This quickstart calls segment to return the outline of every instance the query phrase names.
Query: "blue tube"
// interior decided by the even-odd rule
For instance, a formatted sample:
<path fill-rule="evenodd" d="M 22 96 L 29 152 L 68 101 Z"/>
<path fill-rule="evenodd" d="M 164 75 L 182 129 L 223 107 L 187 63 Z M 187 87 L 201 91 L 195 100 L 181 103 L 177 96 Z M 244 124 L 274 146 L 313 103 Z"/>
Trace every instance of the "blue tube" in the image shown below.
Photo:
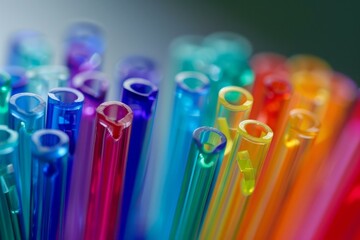
<path fill-rule="evenodd" d="M 43 129 L 34 133 L 32 137 L 32 157 L 33 163 L 31 212 L 32 214 L 31 239 L 35 240 L 59 239 L 63 239 L 63 231 L 65 212 L 66 189 L 68 178 L 68 161 L 69 139 L 67 135 L 59 130 Z"/>
<path fill-rule="evenodd" d="M 149 145 L 155 111 L 158 92 L 157 86 L 148 80 L 141 78 L 129 78 L 123 82 L 122 102 L 128 105 L 133 110 L 133 119 L 132 130 L 130 140 L 129 152 L 127 162 L 125 180 L 125 184 L 121 214 L 121 225 L 120 236 L 125 233 L 126 228 L 128 238 L 133 238 L 137 228 L 133 225 L 137 222 L 136 215 L 137 205 L 136 203 L 143 186 L 148 157 Z"/>
<path fill-rule="evenodd" d="M 171 228 L 176 206 L 179 196 L 186 165 L 187 154 L 190 148 L 193 131 L 201 125 L 201 114 L 205 106 L 207 95 L 209 91 L 209 80 L 204 74 L 196 72 L 182 72 L 176 75 L 176 88 L 171 121 L 170 134 L 167 147 L 168 151 L 166 157 L 164 165 L 164 174 L 162 177 L 163 186 L 160 191 L 156 193 L 157 196 L 155 200 L 157 206 L 153 208 L 158 210 L 150 214 L 150 218 L 156 219 L 155 220 L 149 234 L 154 238 L 168 238 Z"/>
<path fill-rule="evenodd" d="M 26 69 L 18 66 L 6 66 L 4 69 L 4 71 L 8 73 L 11 79 L 11 84 L 12 88 L 11 95 L 14 95 L 18 93 L 26 92 L 27 90 L 28 79 L 26 75 Z"/>
<path fill-rule="evenodd" d="M 79 133 L 82 110 L 84 99 L 84 95 L 77 90 L 70 88 L 63 87 L 65 88 L 55 88 L 50 91 L 48 95 L 48 103 L 46 124 L 46 128 L 51 129 L 57 129 L 62 131 L 66 133 L 69 137 L 69 152 L 70 156 L 74 155 L 76 144 L 78 137 Z"/>
<path fill-rule="evenodd" d="M 48 97 L 48 102 L 46 122 L 46 128 L 51 129 L 55 129 L 60 130 L 64 132 L 68 135 L 69 139 L 69 157 L 67 167 L 68 177 L 66 189 L 66 202 L 69 198 L 70 188 L 70 184 L 73 166 L 73 161 L 79 134 L 80 128 L 80 124 L 84 99 L 84 95 L 76 89 L 68 88 L 54 88 L 49 92 Z"/>
<path fill-rule="evenodd" d="M 18 132 L 19 138 L 19 148 L 17 160 L 14 162 L 15 172 L 21 198 L 21 205 L 24 221 L 26 238 L 29 238 L 30 214 L 30 200 L 31 178 L 31 135 L 37 130 L 44 128 L 45 124 L 45 113 L 46 103 L 40 96 L 30 93 L 20 93 L 13 95 L 10 99 L 10 119 L 9 124 L 10 128 Z"/>

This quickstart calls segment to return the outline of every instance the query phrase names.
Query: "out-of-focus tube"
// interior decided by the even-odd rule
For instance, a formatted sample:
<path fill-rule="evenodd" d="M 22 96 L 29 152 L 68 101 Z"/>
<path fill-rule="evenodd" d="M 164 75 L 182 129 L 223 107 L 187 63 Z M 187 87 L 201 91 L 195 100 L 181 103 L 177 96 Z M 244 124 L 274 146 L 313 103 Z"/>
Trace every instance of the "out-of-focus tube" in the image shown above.
<path fill-rule="evenodd" d="M 38 67 L 28 71 L 27 74 L 28 82 L 27 91 L 33 93 L 40 95 L 46 102 L 47 100 L 48 93 L 51 89 L 59 87 L 65 87 L 68 85 L 69 73 L 68 69 L 63 66 L 50 65 L 48 66 L 44 66 Z"/>
<path fill-rule="evenodd" d="M 223 190 L 221 195 L 224 199 L 221 203 L 216 212 L 212 216 L 209 211 L 206 217 L 210 219 L 211 225 L 208 229 L 204 229 L 201 235 L 201 239 L 206 239 L 209 237 L 213 237 L 217 239 L 230 239 L 234 237 L 236 233 L 237 224 L 240 220 L 246 206 L 249 196 L 253 193 L 258 181 L 262 168 L 265 159 L 273 136 L 272 130 L 265 124 L 255 120 L 244 120 L 239 124 L 234 142 L 234 146 L 231 151 L 228 166 L 225 170 L 226 174 L 224 178 Z"/>
<path fill-rule="evenodd" d="M 20 200 L 18 194 L 17 188 L 15 183 L 16 181 L 13 164 L 16 160 L 17 156 L 18 136 L 17 132 L 10 129 L 4 125 L 0 125 L 0 238 L 13 240 L 22 239 L 22 234 L 23 228 L 21 218 L 21 213 Z"/>
<path fill-rule="evenodd" d="M 78 22 L 71 25 L 67 32 L 66 40 L 65 53 L 65 59 L 66 65 L 69 69 L 71 78 L 77 74 L 84 71 L 101 70 L 102 65 L 104 61 L 104 53 L 105 49 L 103 37 L 103 32 L 100 26 L 92 22 Z"/>
<path fill-rule="evenodd" d="M 332 150 L 337 143 L 340 134 L 350 111 L 353 103 L 356 98 L 357 90 L 356 84 L 350 78 L 335 72 L 331 79 L 331 98 L 329 98 L 329 106 L 325 114 L 322 122 L 322 126 L 313 148 L 317 150 L 312 151 L 305 160 L 293 187 L 288 193 L 287 201 L 283 205 L 283 210 L 279 218 L 275 232 L 277 236 L 296 236 L 296 229 L 299 225 L 295 224 L 291 224 L 287 221 L 296 217 L 296 222 L 307 221 L 306 218 L 307 209 L 315 202 L 318 191 L 323 188 L 323 184 L 324 180 L 327 176 L 327 171 L 334 171 L 340 167 L 332 161 L 337 160 L 333 156 Z M 351 147 L 344 143 L 344 147 Z M 301 198 L 301 203 L 297 200 Z M 287 229 L 286 233 L 283 229 Z"/>
<path fill-rule="evenodd" d="M 331 71 L 331 66 L 325 60 L 313 55 L 299 54 L 293 56 L 288 59 L 287 64 L 291 75 L 302 71 L 308 72 L 315 71 Z"/>
<path fill-rule="evenodd" d="M 21 197 L 21 205 L 25 229 L 25 238 L 30 238 L 30 223 L 31 177 L 32 162 L 31 153 L 31 136 L 36 131 L 44 128 L 45 124 L 45 114 L 46 104 L 44 100 L 38 95 L 30 93 L 21 93 L 13 95 L 10 99 L 10 116 L 9 127 L 18 132 L 19 138 L 19 146 L 18 157 L 14 163 L 15 171 L 19 188 L 19 192 Z"/>
<path fill-rule="evenodd" d="M 18 93 L 22 93 L 27 91 L 28 79 L 26 75 L 26 69 L 19 66 L 6 66 L 4 69 L 4 71 L 8 73 L 11 79 L 11 84 L 12 88 L 11 95 L 17 94 Z"/>
<path fill-rule="evenodd" d="M 0 71 L 0 125 L 7 125 L 8 123 L 8 116 L 9 102 L 11 91 L 11 82 L 10 77 L 6 72 Z"/>
<path fill-rule="evenodd" d="M 50 64 L 52 60 L 52 54 L 51 49 L 46 39 L 41 33 L 29 30 L 21 31 L 14 34 L 11 39 L 9 46 L 8 65 L 15 66 L 19 66 L 28 69 L 36 67 Z"/>
<path fill-rule="evenodd" d="M 264 238 L 271 232 L 275 217 L 277 216 L 279 209 L 284 200 L 287 190 L 291 187 L 301 165 L 303 160 L 310 150 L 319 131 L 319 122 L 314 114 L 306 110 L 300 109 L 294 109 L 290 111 L 286 129 L 279 143 L 274 152 L 274 155 L 270 156 L 268 165 L 260 179 L 257 190 L 249 202 L 245 214 L 238 227 L 238 238 Z"/>
<path fill-rule="evenodd" d="M 69 139 L 67 135 L 59 130 L 43 129 L 35 132 L 32 136 L 32 158 L 33 163 L 32 172 L 31 214 L 32 214 L 31 227 L 31 239 L 39 239 L 43 240 L 50 239 L 65 239 L 63 233 L 65 213 L 66 189 L 68 178 L 68 163 Z"/>
<path fill-rule="evenodd" d="M 130 141 L 129 152 L 127 160 L 126 172 L 121 214 L 121 235 L 126 232 L 127 238 L 134 238 L 138 231 L 135 225 L 138 221 L 136 215 L 138 210 L 139 198 L 144 185 L 144 180 L 146 171 L 151 133 L 155 111 L 158 92 L 157 86 L 148 80 L 141 78 L 129 78 L 123 82 L 122 102 L 126 104 L 132 109 L 133 115 L 132 131 Z"/>
<path fill-rule="evenodd" d="M 97 109 L 95 131 L 95 136 L 93 162 L 91 178 L 90 192 L 86 222 L 84 235 L 85 239 L 95 239 L 99 240 L 114 239 L 117 231 L 119 215 L 123 190 L 126 162 L 128 151 L 133 114 L 131 108 L 120 102 L 111 101 L 101 104 Z"/>
<path fill-rule="evenodd" d="M 252 52 L 252 45 L 247 39 L 240 35 L 235 33 L 227 32 L 218 32 L 207 36 L 204 38 L 203 45 L 214 50 L 215 54 L 215 60 L 213 63 L 218 66 L 221 70 L 223 75 L 222 77 L 223 81 L 230 81 L 232 85 L 239 86 L 243 87 L 249 90 L 251 90 L 253 84 L 254 78 L 253 72 L 248 64 L 248 59 Z"/>
<path fill-rule="evenodd" d="M 250 61 L 250 65 L 254 72 L 255 78 L 254 85 L 252 90 L 252 94 L 254 97 L 254 106 L 252 109 L 250 116 L 251 119 L 257 119 L 258 116 L 263 107 L 264 102 L 263 101 L 265 90 L 264 82 L 268 75 L 281 75 L 285 79 L 289 78 L 288 68 L 286 62 L 286 57 L 275 53 L 259 53 L 251 57 Z"/>
<path fill-rule="evenodd" d="M 292 93 L 292 87 L 290 82 L 282 75 L 277 75 L 268 75 L 265 79 L 263 83 L 264 87 L 264 93 L 262 101 L 262 109 L 259 113 L 257 119 L 262 122 L 266 123 L 276 134 L 282 132 L 282 125 L 286 124 L 286 119 L 288 108 L 290 101 Z"/>
<path fill-rule="evenodd" d="M 85 227 L 87 207 L 90 184 L 90 178 L 92 166 L 92 159 L 94 140 L 94 130 L 95 125 L 96 109 L 105 99 L 108 89 L 108 82 L 107 77 L 103 73 L 96 71 L 88 71 L 77 74 L 73 79 L 73 86 L 81 92 L 84 96 L 84 102 L 81 119 L 79 135 L 76 146 L 73 169 L 71 179 L 70 191 L 67 211 L 66 209 L 65 239 L 82 239 Z"/>
<path fill-rule="evenodd" d="M 133 55 L 135 56 L 130 56 L 121 61 L 118 67 L 118 75 L 119 89 L 123 89 L 123 84 L 126 79 L 133 78 L 143 78 L 148 80 L 157 85 L 159 84 L 160 77 L 159 74 L 157 65 L 155 61 L 151 58 L 143 56 L 139 56 Z"/>
<path fill-rule="evenodd" d="M 215 128 L 205 127 L 200 127 L 194 131 L 192 143 L 188 156 L 186 169 L 177 206 L 170 236 L 171 239 L 196 239 L 200 229 L 201 219 L 204 212 L 207 199 L 211 194 L 211 186 L 213 179 L 215 176 L 215 171 L 223 156 L 226 144 L 226 139 L 225 135 Z"/>

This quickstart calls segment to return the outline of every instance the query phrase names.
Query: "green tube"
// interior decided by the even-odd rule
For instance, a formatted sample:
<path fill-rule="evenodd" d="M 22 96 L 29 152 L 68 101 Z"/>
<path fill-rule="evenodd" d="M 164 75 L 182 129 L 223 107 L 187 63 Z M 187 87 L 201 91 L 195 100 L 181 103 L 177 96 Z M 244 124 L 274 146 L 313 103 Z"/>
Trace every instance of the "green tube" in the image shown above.
<path fill-rule="evenodd" d="M 20 210 L 20 203 L 16 187 L 16 181 L 13 164 L 17 155 L 18 134 L 14 131 L 13 131 L 6 127 L 8 126 L 0 125 L 0 239 L 12 240 L 15 239 L 21 239 Z"/>
<path fill-rule="evenodd" d="M 9 75 L 6 72 L 0 71 L 0 125 L 7 125 L 8 121 L 8 108 L 11 91 L 11 79 Z"/>
<path fill-rule="evenodd" d="M 200 229 L 201 220 L 205 210 L 207 199 L 211 194 L 211 186 L 215 173 L 218 164 L 223 157 L 226 144 L 226 139 L 225 135 L 215 128 L 207 127 L 200 127 L 194 131 L 192 144 L 188 156 L 186 170 L 181 188 L 181 192 L 178 201 L 170 235 L 170 239 L 196 239 Z"/>

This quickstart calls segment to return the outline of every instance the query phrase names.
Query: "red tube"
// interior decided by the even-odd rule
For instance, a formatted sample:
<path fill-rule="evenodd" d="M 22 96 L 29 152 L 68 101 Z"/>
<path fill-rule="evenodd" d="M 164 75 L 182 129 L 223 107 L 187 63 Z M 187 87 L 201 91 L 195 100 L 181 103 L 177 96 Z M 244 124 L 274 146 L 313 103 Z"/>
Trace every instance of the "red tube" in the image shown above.
<path fill-rule="evenodd" d="M 84 235 L 85 239 L 97 239 L 95 240 L 115 239 L 120 211 L 127 157 L 133 114 L 130 108 L 126 105 L 120 102 L 106 102 L 100 105 L 97 109 L 96 117 L 95 136 L 93 160 L 91 179 L 90 192 L 86 222 L 85 234 Z"/>

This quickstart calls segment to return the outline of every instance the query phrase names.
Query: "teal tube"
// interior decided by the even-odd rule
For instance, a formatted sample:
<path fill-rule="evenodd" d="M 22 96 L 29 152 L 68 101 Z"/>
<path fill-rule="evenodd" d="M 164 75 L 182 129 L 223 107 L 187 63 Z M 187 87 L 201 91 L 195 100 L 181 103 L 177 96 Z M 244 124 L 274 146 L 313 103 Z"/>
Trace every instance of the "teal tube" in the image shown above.
<path fill-rule="evenodd" d="M 27 240 L 30 236 L 29 228 L 30 224 L 30 207 L 31 175 L 31 170 L 32 166 L 31 155 L 31 137 L 34 132 L 45 127 L 45 114 L 46 104 L 44 100 L 38 95 L 30 93 L 21 93 L 13 95 L 10 99 L 10 118 L 9 124 L 10 128 L 18 132 L 19 138 L 19 147 L 18 156 L 14 164 L 17 181 L 19 188 L 19 192 L 21 196 L 21 203 L 22 213 L 25 229 L 25 234 Z"/>
<path fill-rule="evenodd" d="M 211 185 L 214 178 L 217 166 L 221 161 L 223 157 L 226 144 L 226 139 L 225 135 L 215 128 L 207 127 L 200 127 L 193 132 L 193 137 L 191 147 L 188 155 L 187 162 L 184 178 L 182 182 L 181 190 L 178 201 L 174 219 L 173 220 L 170 239 L 196 239 L 200 229 L 202 217 L 206 208 L 207 199 L 212 193 Z"/>
<path fill-rule="evenodd" d="M 16 181 L 13 164 L 16 160 L 17 156 L 18 134 L 14 131 L 3 125 L 0 125 L 0 239 L 12 240 L 17 239 L 22 239 L 21 229 L 22 229 L 21 215 L 19 198 L 16 185 Z"/>

